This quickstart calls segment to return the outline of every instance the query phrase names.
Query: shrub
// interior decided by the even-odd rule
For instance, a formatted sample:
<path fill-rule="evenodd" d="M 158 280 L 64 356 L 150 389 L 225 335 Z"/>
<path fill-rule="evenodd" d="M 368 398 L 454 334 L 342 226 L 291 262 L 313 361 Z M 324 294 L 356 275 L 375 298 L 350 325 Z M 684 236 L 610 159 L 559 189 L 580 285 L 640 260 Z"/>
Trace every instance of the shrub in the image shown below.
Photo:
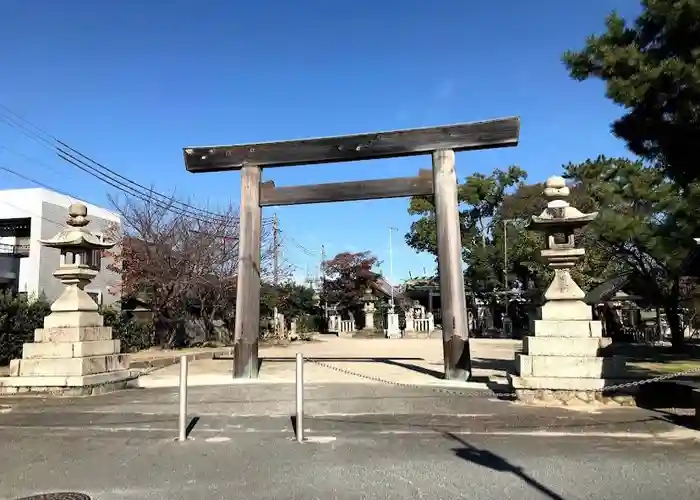
<path fill-rule="evenodd" d="M 296 318 L 296 328 L 297 334 L 320 332 L 322 331 L 324 322 L 323 318 L 317 315 L 310 315 L 302 315 Z"/>
<path fill-rule="evenodd" d="M 22 296 L 13 296 L 9 293 L 0 294 L 0 365 L 7 365 L 11 359 L 21 358 L 23 343 L 34 341 L 34 330 L 43 326 L 43 320 L 50 312 L 50 305 L 43 296 L 38 298 Z"/>
<path fill-rule="evenodd" d="M 147 323 L 142 324 L 134 321 L 128 312 L 123 311 L 110 307 L 104 307 L 101 312 L 104 318 L 104 325 L 112 327 L 113 338 L 121 341 L 121 351 L 126 353 L 133 352 L 150 348 L 155 345 L 155 333 L 152 325 Z"/>

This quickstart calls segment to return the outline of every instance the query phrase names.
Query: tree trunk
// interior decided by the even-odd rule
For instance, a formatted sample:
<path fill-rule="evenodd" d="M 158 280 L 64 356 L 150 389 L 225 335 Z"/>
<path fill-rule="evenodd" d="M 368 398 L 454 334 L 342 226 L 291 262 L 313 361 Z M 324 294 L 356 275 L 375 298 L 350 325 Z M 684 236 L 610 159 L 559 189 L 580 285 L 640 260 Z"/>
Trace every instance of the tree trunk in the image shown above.
<path fill-rule="evenodd" d="M 664 307 L 668 324 L 671 331 L 672 350 L 675 352 L 683 352 L 685 342 L 683 329 L 681 323 L 677 300 L 674 301 L 669 301 Z"/>

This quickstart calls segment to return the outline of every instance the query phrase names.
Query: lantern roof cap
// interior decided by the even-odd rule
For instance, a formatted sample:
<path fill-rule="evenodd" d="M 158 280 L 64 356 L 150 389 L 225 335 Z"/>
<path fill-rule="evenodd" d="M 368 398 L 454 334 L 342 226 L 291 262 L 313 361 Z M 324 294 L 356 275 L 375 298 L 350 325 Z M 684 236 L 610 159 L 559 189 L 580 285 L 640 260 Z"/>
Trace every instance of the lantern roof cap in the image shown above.
<path fill-rule="evenodd" d="M 570 190 L 564 178 L 559 176 L 551 176 L 546 182 L 543 194 L 550 200 L 547 204 L 547 206 L 539 216 L 532 216 L 531 221 L 528 228 L 532 230 L 549 231 L 565 228 L 575 229 L 585 226 L 597 217 L 598 212 L 595 212 L 586 214 L 571 206 L 566 200 L 570 194 Z"/>
<path fill-rule="evenodd" d="M 48 240 L 39 240 L 42 245 L 53 248 L 66 249 L 74 248 L 91 249 L 108 249 L 113 247 L 115 243 L 102 241 L 96 236 L 86 227 L 90 221 L 87 217 L 87 207 L 81 203 L 75 203 L 70 205 L 68 211 L 69 217 L 66 222 L 69 227 L 63 230 Z"/>

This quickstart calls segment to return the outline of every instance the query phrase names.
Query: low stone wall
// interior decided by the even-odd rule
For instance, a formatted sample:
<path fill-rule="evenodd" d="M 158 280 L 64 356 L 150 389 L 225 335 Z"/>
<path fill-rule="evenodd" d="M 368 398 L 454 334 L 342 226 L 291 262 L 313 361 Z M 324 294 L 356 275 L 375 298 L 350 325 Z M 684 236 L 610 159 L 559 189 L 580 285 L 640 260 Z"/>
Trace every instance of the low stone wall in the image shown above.
<path fill-rule="evenodd" d="M 38 386 L 0 387 L 0 395 L 9 396 L 27 396 L 44 397 L 48 396 L 67 397 L 75 397 L 90 396 L 109 393 L 127 389 L 129 382 L 138 377 L 138 373 L 134 373 L 132 377 L 111 382 L 107 382 L 99 384 L 80 386 L 46 386 L 42 387 Z"/>
<path fill-rule="evenodd" d="M 515 389 L 515 399 L 519 402 L 526 404 L 556 406 L 556 405 L 565 406 L 599 405 L 622 406 L 636 406 L 637 390 L 631 389 L 617 393 L 609 393 L 597 391 L 581 391 L 561 390 L 539 389 Z"/>
<path fill-rule="evenodd" d="M 145 370 L 162 368 L 179 363 L 180 356 L 187 355 L 191 360 L 212 359 L 217 356 L 224 355 L 228 355 L 232 353 L 232 348 L 228 347 L 214 350 L 198 352 L 188 352 L 184 351 L 180 353 L 176 351 L 163 356 L 155 356 L 150 359 L 146 359 L 130 360 L 129 368 L 135 370 Z"/>

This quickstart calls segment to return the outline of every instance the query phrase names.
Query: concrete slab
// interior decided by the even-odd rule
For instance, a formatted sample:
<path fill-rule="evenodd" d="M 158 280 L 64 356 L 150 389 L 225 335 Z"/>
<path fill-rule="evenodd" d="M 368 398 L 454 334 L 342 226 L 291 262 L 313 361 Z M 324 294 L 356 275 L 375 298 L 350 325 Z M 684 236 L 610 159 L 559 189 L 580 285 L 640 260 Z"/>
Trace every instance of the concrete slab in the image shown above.
<path fill-rule="evenodd" d="M 349 339 L 326 335 L 320 342 L 299 344 L 286 347 L 268 347 L 260 350 L 262 360 L 259 380 L 253 383 L 292 383 L 295 379 L 295 356 L 299 351 L 308 359 L 305 365 L 305 380 L 310 383 L 379 383 L 390 382 L 417 385 L 438 385 L 485 389 L 489 378 L 506 376 L 506 371 L 513 366 L 514 352 L 523 344 L 519 341 L 500 339 L 473 339 L 471 344 L 475 381 L 470 383 L 448 382 L 441 379 L 443 372 L 442 342 L 435 339 Z M 212 360 L 198 360 L 190 364 L 189 381 L 190 385 L 221 385 L 242 383 L 231 378 L 233 359 L 219 359 Z M 179 381 L 179 367 L 173 366 L 154 372 L 139 379 L 138 386 L 143 388 L 160 387 L 176 387 Z"/>
<path fill-rule="evenodd" d="M 81 399 L 1 398 L 8 411 L 0 414 L 0 497 L 9 499 L 55 491 L 83 492 L 95 500 L 152 499 L 182 500 L 249 498 L 266 500 L 313 498 L 402 500 L 406 498 L 483 499 L 521 498 L 525 499 L 654 498 L 694 499 L 700 486 L 696 472 L 700 458 L 697 433 L 678 428 L 664 414 L 636 409 L 618 409 L 596 414 L 526 407 L 465 393 L 462 397 L 438 394 L 429 389 L 406 389 L 373 384 L 317 384 L 307 387 L 307 444 L 294 443 L 290 415 L 295 404 L 292 384 L 266 384 L 191 389 L 189 415 L 198 418 L 187 443 L 175 442 L 178 408 L 176 391 L 169 389 L 137 390 Z"/>

